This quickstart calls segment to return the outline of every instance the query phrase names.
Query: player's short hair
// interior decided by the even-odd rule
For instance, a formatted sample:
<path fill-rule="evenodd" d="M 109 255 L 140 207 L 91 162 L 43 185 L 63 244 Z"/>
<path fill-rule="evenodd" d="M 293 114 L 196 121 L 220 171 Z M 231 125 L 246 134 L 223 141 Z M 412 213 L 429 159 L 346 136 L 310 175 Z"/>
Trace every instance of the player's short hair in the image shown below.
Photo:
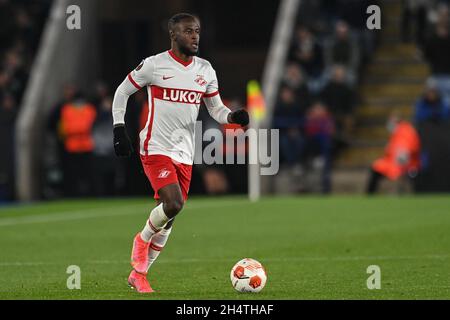
<path fill-rule="evenodd" d="M 169 19 L 168 24 L 168 30 L 171 31 L 175 26 L 177 24 L 183 20 L 187 19 L 191 20 L 195 20 L 199 21 L 198 17 L 192 14 L 186 13 L 177 13 Z"/>

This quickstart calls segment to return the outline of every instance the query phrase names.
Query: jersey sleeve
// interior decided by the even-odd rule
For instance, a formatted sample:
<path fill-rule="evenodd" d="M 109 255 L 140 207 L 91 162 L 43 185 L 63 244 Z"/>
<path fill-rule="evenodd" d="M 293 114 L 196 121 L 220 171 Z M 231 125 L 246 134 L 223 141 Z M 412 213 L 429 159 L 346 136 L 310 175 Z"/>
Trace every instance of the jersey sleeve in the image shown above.
<path fill-rule="evenodd" d="M 206 91 L 204 95 L 204 98 L 209 98 L 214 96 L 218 94 L 219 93 L 219 89 L 218 82 L 215 70 L 211 67 L 210 70 L 210 79 L 207 85 Z"/>
<path fill-rule="evenodd" d="M 152 83 L 153 79 L 154 65 L 154 57 L 150 57 L 145 59 L 132 71 L 126 77 L 116 90 L 112 104 L 113 124 L 116 125 L 120 125 L 125 123 L 125 116 L 127 105 L 128 98 L 137 91 L 143 87 Z"/>
<path fill-rule="evenodd" d="M 134 70 L 129 73 L 127 77 L 130 82 L 138 89 L 140 89 L 145 86 L 151 84 L 153 81 L 153 75 L 155 67 L 154 57 L 148 57 L 141 62 Z"/>
<path fill-rule="evenodd" d="M 221 124 L 228 124 L 228 116 L 231 111 L 228 107 L 225 106 L 220 97 L 217 78 L 215 70 L 211 67 L 210 81 L 207 86 L 206 91 L 203 97 L 203 100 L 211 117 Z"/>

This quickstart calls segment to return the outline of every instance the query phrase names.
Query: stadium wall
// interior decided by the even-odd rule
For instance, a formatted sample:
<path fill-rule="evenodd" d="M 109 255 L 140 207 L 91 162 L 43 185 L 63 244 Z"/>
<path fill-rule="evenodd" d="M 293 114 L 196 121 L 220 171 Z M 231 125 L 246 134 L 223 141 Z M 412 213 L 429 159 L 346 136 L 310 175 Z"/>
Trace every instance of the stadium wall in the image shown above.
<path fill-rule="evenodd" d="M 97 74 L 98 57 L 96 55 L 96 17 L 97 1 L 81 0 L 72 1 L 66 0 L 54 0 L 41 40 L 38 52 L 34 62 L 16 125 L 16 188 L 17 198 L 22 201 L 35 200 L 39 198 L 40 188 L 40 178 L 41 150 L 44 146 L 44 130 L 48 114 L 60 98 L 63 86 L 67 83 L 79 83 L 82 89 L 91 86 L 90 79 L 95 79 Z M 71 16 L 66 11 L 70 5 L 78 5 L 81 9 L 81 29 L 69 30 L 66 24 L 66 19 Z"/>

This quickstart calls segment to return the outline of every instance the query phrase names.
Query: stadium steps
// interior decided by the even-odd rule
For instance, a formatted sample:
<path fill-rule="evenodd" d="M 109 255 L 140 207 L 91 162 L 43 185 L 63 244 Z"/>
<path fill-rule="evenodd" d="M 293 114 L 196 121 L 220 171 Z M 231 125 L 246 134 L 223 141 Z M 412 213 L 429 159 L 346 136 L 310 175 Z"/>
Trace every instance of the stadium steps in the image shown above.
<path fill-rule="evenodd" d="M 387 112 L 393 109 L 391 106 L 382 106 L 384 105 L 379 106 L 375 104 L 369 105 L 364 105 L 356 111 L 356 118 L 362 122 L 366 121 L 368 122 L 376 120 L 382 120 L 384 123 L 386 119 L 385 117 Z M 405 105 L 399 104 L 394 106 L 397 112 L 399 112 L 402 116 L 406 117 L 410 116 L 411 112 L 411 104 Z"/>
<path fill-rule="evenodd" d="M 425 77 L 429 74 L 429 70 L 428 66 L 424 64 L 414 63 L 400 63 L 396 64 L 381 62 L 370 64 L 366 71 L 369 75 L 376 76 L 381 76 L 386 78 L 386 80 L 400 75 L 406 77 Z"/>
<path fill-rule="evenodd" d="M 393 83 L 386 79 L 385 83 L 381 84 L 365 84 L 361 86 L 360 93 L 363 97 L 384 96 L 395 97 L 393 98 L 399 97 L 403 97 L 407 96 L 411 94 L 415 94 L 420 95 L 423 89 L 423 83 L 419 84 L 401 83 Z"/>
<path fill-rule="evenodd" d="M 348 168 L 350 169 L 343 169 L 333 172 L 333 187 L 336 192 L 336 187 L 338 181 L 339 184 L 339 188 L 338 192 L 341 194 L 353 194 L 357 193 L 361 194 L 365 192 L 368 183 L 369 177 L 369 171 L 367 168 L 363 169 L 355 168 L 357 169 Z M 391 181 L 387 179 L 384 179 L 380 181 L 379 189 L 386 194 L 396 195 L 400 195 L 411 192 L 411 185 L 408 184 L 408 182 L 402 179 L 398 181 Z"/>
<path fill-rule="evenodd" d="M 415 100 L 421 95 L 425 81 L 429 74 L 429 68 L 422 60 L 415 44 L 402 43 L 400 37 L 400 18 L 402 9 L 400 0 L 386 0 L 381 2 L 381 7 L 383 15 L 382 22 L 382 29 L 380 33 L 379 44 L 370 63 L 363 72 L 363 80 L 359 87 L 360 103 L 355 115 L 355 127 L 351 133 L 350 146 L 339 155 L 335 161 L 333 176 L 333 190 L 340 193 L 363 192 L 367 184 L 368 172 L 372 162 L 383 154 L 384 148 L 389 136 L 385 126 L 390 113 L 394 110 L 406 118 L 410 118 L 413 113 Z M 381 189 L 385 192 L 391 192 L 395 193 L 398 188 L 398 183 L 384 182 Z"/>

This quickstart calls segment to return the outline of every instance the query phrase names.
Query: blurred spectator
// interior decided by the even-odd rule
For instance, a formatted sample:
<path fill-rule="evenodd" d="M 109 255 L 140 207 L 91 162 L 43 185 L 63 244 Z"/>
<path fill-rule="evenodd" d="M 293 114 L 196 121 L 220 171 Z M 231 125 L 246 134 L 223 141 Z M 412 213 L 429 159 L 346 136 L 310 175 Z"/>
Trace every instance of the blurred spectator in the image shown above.
<path fill-rule="evenodd" d="M 300 153 L 302 148 L 303 138 L 300 130 L 302 125 L 305 111 L 301 107 L 301 106 L 296 98 L 295 92 L 290 88 L 286 86 L 283 86 L 280 91 L 280 95 L 279 100 L 275 106 L 273 127 L 280 129 L 280 150 L 282 158 L 288 166 L 294 165 L 300 161 Z"/>
<path fill-rule="evenodd" d="M 349 26 L 345 21 L 340 20 L 336 23 L 334 35 L 326 41 L 324 53 L 326 68 L 329 69 L 334 65 L 338 64 L 346 67 L 348 74 L 348 79 L 352 85 L 355 81 L 355 78 L 359 68 L 360 60 L 360 54 L 359 47 L 355 39 L 351 37 Z"/>
<path fill-rule="evenodd" d="M 4 54 L 4 58 L 1 69 L 3 74 L 7 76 L 6 89 L 11 93 L 12 93 L 16 102 L 19 102 L 24 89 L 26 84 L 27 74 L 24 69 L 23 61 L 20 55 L 16 50 L 10 50 Z"/>
<path fill-rule="evenodd" d="M 356 91 L 346 83 L 346 69 L 342 66 L 336 65 L 332 67 L 331 80 L 324 88 L 321 93 L 321 98 L 328 107 L 336 122 L 337 135 L 342 136 L 349 134 L 352 129 L 354 120 L 353 115 L 356 99 Z"/>
<path fill-rule="evenodd" d="M 366 25 L 367 13 L 367 8 L 371 5 L 379 5 L 379 1 L 373 0 L 337 0 L 338 15 L 340 19 L 347 22 L 354 36 L 356 43 L 359 44 L 361 52 L 361 61 L 366 62 L 370 59 L 374 51 L 376 32 L 373 30 L 369 30 Z"/>
<path fill-rule="evenodd" d="M 435 32 L 431 36 L 425 43 L 424 51 L 425 59 L 429 62 L 433 76 L 438 76 L 442 75 L 448 77 L 450 76 L 450 59 L 447 58 L 450 56 L 450 39 L 449 30 L 445 25 L 438 24 L 435 28 Z"/>
<path fill-rule="evenodd" d="M 304 25 L 309 27 L 313 30 L 320 32 L 325 30 L 330 19 L 326 10 L 327 9 L 333 10 L 332 4 L 334 0 L 327 0 L 324 6 L 323 1 L 313 0 L 301 0 L 297 15 L 297 19 Z"/>
<path fill-rule="evenodd" d="M 3 154 L 0 158 L 0 202 L 5 200 L 8 201 L 13 200 L 14 188 L 14 122 L 17 111 L 16 105 L 13 96 L 7 93 L 2 93 L 0 90 L 0 141 L 1 149 Z"/>
<path fill-rule="evenodd" d="M 0 42 L 2 45 L 2 49 L 7 48 L 11 45 L 14 35 L 14 31 L 16 27 L 15 22 L 11 17 L 14 15 L 14 6 L 11 1 L 5 0 L 1 0 L 0 3 Z"/>
<path fill-rule="evenodd" d="M 322 102 L 318 101 L 311 106 L 306 115 L 304 130 L 305 132 L 305 140 L 301 152 L 303 159 L 312 156 L 316 158 L 315 164 L 319 163 L 322 170 L 321 189 L 324 194 L 331 192 L 331 184 L 332 140 L 335 130 L 334 121 L 326 106 Z"/>
<path fill-rule="evenodd" d="M 311 1 L 320 3 L 322 16 L 321 14 L 320 18 L 320 22 L 325 26 L 325 33 L 332 29 L 336 22 L 339 18 L 338 14 L 339 12 L 339 0 L 325 0 L 321 1 L 309 0 Z M 309 13 L 303 13 L 306 15 Z"/>
<path fill-rule="evenodd" d="M 282 81 L 282 86 L 288 87 L 294 91 L 296 99 L 298 103 L 301 110 L 306 110 L 309 106 L 311 102 L 312 97 L 306 82 L 305 76 L 298 64 L 294 62 L 291 62 L 287 64 Z"/>
<path fill-rule="evenodd" d="M 428 81 L 425 91 L 422 97 L 416 102 L 415 109 L 414 120 L 416 124 L 419 124 L 426 121 L 439 122 L 448 120 L 450 117 L 450 108 L 448 102 L 442 98 L 439 90 L 435 81 Z"/>
<path fill-rule="evenodd" d="M 47 0 L 39 0 L 28 3 L 17 1 L 2 0 L 0 3 L 0 40 L 1 44 L 0 51 L 1 62 L 0 69 L 2 73 L 6 73 L 9 79 L 6 90 L 13 94 L 16 103 L 19 107 L 21 96 L 24 90 L 30 69 L 33 57 L 39 42 L 39 36 L 49 8 L 51 1 Z"/>
<path fill-rule="evenodd" d="M 110 96 L 110 95 L 108 87 L 105 83 L 101 81 L 97 81 L 94 87 L 95 90 L 94 95 L 91 99 L 92 103 L 99 108 L 102 104 L 104 102 L 111 97 Z"/>
<path fill-rule="evenodd" d="M 338 15 L 341 19 L 345 21 L 353 28 L 361 31 L 362 30 L 367 29 L 366 23 L 367 15 L 367 9 L 370 5 L 377 4 L 378 1 L 370 0 L 338 0 L 337 3 Z"/>
<path fill-rule="evenodd" d="M 113 141 L 113 134 L 112 125 L 113 121 L 112 116 L 112 98 L 108 95 L 107 88 L 100 84 L 97 88 L 97 116 L 94 123 L 92 133 L 94 143 L 93 158 L 93 173 L 95 185 L 95 194 L 98 196 L 111 196 L 115 194 L 117 185 L 116 176 L 117 178 L 118 163 L 116 158 L 112 141 Z"/>
<path fill-rule="evenodd" d="M 205 187 L 206 193 L 212 195 L 216 195 L 225 194 L 228 190 L 228 184 L 227 179 L 223 171 L 216 168 L 204 168 L 202 175 L 203 177 L 203 182 Z"/>
<path fill-rule="evenodd" d="M 24 8 L 18 7 L 15 16 L 16 23 L 15 34 L 16 38 L 19 39 L 25 43 L 34 44 L 36 36 L 33 26 L 33 21 L 29 12 Z"/>
<path fill-rule="evenodd" d="M 306 26 L 300 26 L 296 29 L 290 55 L 290 59 L 295 61 L 300 64 L 300 65 L 309 78 L 317 79 L 321 76 L 323 69 L 323 56 L 322 49 L 316 40 L 314 35 Z"/>
<path fill-rule="evenodd" d="M 427 38 L 424 45 L 423 52 L 425 59 L 429 63 L 432 75 L 431 79 L 435 81 L 444 99 L 450 102 L 450 59 L 447 58 L 450 56 L 450 42 L 449 15 L 447 6 L 442 7 L 437 12 L 432 34 Z"/>
<path fill-rule="evenodd" d="M 56 104 L 51 110 L 49 117 L 48 124 L 48 129 L 53 132 L 58 134 L 58 137 L 61 138 L 59 134 L 59 127 L 58 129 L 60 118 L 60 114 L 61 110 L 64 105 L 73 101 L 78 94 L 78 88 L 74 85 L 69 83 L 64 85 L 63 89 L 63 93 L 61 101 Z M 63 139 L 58 140 L 63 143 Z"/>
<path fill-rule="evenodd" d="M 394 181 L 406 175 L 412 178 L 417 176 L 420 164 L 420 138 L 414 127 L 409 122 L 402 120 L 398 113 L 392 113 L 388 120 L 387 127 L 391 135 L 385 150 L 384 156 L 374 162 L 370 171 L 370 177 L 367 189 L 367 194 L 373 194 L 377 190 L 380 180 L 384 177 Z"/>
<path fill-rule="evenodd" d="M 95 106 L 88 102 L 81 94 L 77 92 L 75 87 L 71 85 L 66 85 L 64 89 L 64 101 L 55 108 L 50 117 L 49 122 L 49 127 L 59 138 L 62 144 L 63 150 L 63 169 L 65 196 L 85 196 L 92 195 L 93 182 L 92 165 L 92 153 L 94 149 L 94 140 L 92 134 L 93 125 L 97 115 Z"/>
<path fill-rule="evenodd" d="M 450 28 L 450 20 L 449 1 L 443 1 L 445 0 L 438 1 L 434 0 L 436 1 L 427 1 L 428 7 L 427 6 L 428 12 L 428 20 L 429 24 L 435 26 L 439 25 L 448 28 Z"/>
<path fill-rule="evenodd" d="M 414 41 L 421 47 L 423 46 L 426 34 L 427 20 L 427 14 L 430 4 L 430 0 L 403 0 L 402 3 L 403 12 L 402 13 L 401 27 L 402 41 L 407 42 Z"/>
<path fill-rule="evenodd" d="M 14 132 L 16 116 L 18 112 L 33 58 L 35 53 L 40 33 L 51 2 L 50 0 L 23 1 L 0 0 L 0 122 L 0 142 L 6 153 L 0 160 L 0 200 L 5 198 L 9 200 L 14 198 L 13 176 L 14 172 Z"/>

